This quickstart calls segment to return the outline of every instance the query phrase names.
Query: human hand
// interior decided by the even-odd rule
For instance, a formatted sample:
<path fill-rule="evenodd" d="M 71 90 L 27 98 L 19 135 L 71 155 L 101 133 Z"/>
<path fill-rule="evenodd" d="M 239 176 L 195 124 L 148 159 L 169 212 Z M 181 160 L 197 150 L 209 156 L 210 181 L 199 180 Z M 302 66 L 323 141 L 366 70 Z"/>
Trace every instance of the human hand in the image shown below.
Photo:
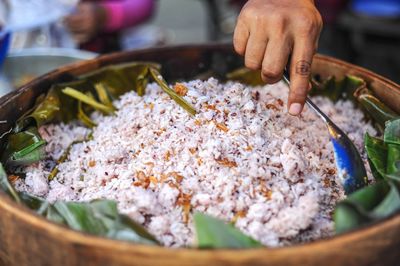
<path fill-rule="evenodd" d="M 288 101 L 289 113 L 293 115 L 299 115 L 303 108 L 307 94 L 310 88 L 309 79 L 311 72 L 311 66 L 313 55 L 315 54 L 318 44 L 319 35 L 322 28 L 322 20 L 320 15 L 314 5 L 313 0 L 249 0 L 242 9 L 238 18 L 234 34 L 233 41 L 236 52 L 245 57 L 245 63 L 246 67 L 256 70 L 261 68 L 263 80 L 268 83 L 273 83 L 277 82 L 281 79 L 283 71 L 291 54 L 290 71 L 291 83 Z"/>
<path fill-rule="evenodd" d="M 75 40 L 79 43 L 84 43 L 96 36 L 103 27 L 105 23 L 107 17 L 105 9 L 100 5 L 93 3 L 88 3 L 84 2 L 79 4 L 76 11 L 65 19 L 65 24 L 72 34 Z"/>

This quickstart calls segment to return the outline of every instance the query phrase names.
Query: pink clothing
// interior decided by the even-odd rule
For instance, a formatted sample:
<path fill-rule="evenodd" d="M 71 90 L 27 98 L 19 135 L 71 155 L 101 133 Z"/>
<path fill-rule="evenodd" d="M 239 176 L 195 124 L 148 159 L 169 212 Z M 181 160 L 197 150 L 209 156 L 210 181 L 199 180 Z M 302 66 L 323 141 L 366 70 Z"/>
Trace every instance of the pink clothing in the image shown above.
<path fill-rule="evenodd" d="M 152 14 L 154 6 L 154 0 L 105 0 L 101 1 L 101 5 L 106 8 L 108 17 L 105 27 L 104 31 L 109 32 L 115 32 L 128 27 L 133 26 L 147 19 Z"/>
<path fill-rule="evenodd" d="M 145 21 L 147 19 L 152 15 L 156 0 L 80 0 L 83 2 L 88 2 L 97 3 L 103 6 L 106 10 L 107 16 L 107 20 L 105 25 L 101 32 L 91 40 L 86 43 L 80 45 L 81 49 L 92 51 L 100 53 L 105 53 L 119 50 L 119 45 L 118 36 L 120 30 L 133 26 Z"/>

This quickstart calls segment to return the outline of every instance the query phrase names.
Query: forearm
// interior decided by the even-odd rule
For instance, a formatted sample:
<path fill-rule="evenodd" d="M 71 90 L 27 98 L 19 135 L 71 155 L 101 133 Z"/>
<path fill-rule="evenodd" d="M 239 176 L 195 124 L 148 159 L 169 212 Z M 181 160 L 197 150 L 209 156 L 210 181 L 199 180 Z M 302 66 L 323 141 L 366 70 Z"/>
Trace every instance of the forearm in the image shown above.
<path fill-rule="evenodd" d="M 104 31 L 116 31 L 132 26 L 136 25 L 144 21 L 151 16 L 155 5 L 154 0 L 121 0 L 119 1 L 106 1 L 101 4 L 106 10 L 107 17 L 106 22 L 104 27 Z"/>

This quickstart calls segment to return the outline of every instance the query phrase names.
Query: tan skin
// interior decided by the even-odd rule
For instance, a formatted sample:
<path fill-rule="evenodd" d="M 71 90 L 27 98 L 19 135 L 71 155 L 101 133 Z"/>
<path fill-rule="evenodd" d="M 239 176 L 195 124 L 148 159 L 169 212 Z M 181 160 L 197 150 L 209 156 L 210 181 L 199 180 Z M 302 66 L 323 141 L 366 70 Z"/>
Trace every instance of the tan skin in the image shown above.
<path fill-rule="evenodd" d="M 290 73 L 291 77 L 291 86 L 288 101 L 289 113 L 293 115 L 299 115 L 303 108 L 307 94 L 310 88 L 309 79 L 311 68 L 312 58 L 316 51 L 320 32 L 322 28 L 322 19 L 312 0 L 249 0 L 241 11 L 235 29 L 233 41 L 235 49 L 239 54 L 245 56 L 245 63 L 246 67 L 256 70 L 261 68 L 263 80 L 268 83 L 275 83 L 281 79 L 283 71 L 288 61 L 289 55 L 291 55 Z"/>
<path fill-rule="evenodd" d="M 66 16 L 65 22 L 66 26 L 70 31 L 74 39 L 80 44 L 84 43 L 90 40 L 97 35 L 104 26 L 107 19 L 107 15 L 105 10 L 102 6 L 95 3 L 84 3 L 79 4 L 75 12 L 67 17 Z"/>

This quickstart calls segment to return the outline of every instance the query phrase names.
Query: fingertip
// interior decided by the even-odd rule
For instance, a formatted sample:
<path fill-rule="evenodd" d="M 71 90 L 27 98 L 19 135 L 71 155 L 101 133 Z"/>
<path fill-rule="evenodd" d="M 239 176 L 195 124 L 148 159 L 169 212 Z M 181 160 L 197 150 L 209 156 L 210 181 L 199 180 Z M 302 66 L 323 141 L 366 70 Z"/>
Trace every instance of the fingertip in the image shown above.
<path fill-rule="evenodd" d="M 308 91 L 308 82 L 306 86 L 294 87 L 293 85 L 295 84 L 292 84 L 289 94 L 288 103 L 288 112 L 292 115 L 296 116 L 300 114 L 302 111 L 307 97 Z"/>
<path fill-rule="evenodd" d="M 289 107 L 289 110 L 288 111 L 290 115 L 296 116 L 300 115 L 303 109 L 304 105 L 299 103 L 291 103 Z"/>
<path fill-rule="evenodd" d="M 240 41 L 234 39 L 233 42 L 234 49 L 236 53 L 242 56 L 244 56 L 245 50 L 245 46 L 239 42 Z"/>
<path fill-rule="evenodd" d="M 247 29 L 242 23 L 238 22 L 235 28 L 233 38 L 233 43 L 234 49 L 239 55 L 243 56 L 245 55 L 246 47 L 249 35 L 249 33 Z"/>

